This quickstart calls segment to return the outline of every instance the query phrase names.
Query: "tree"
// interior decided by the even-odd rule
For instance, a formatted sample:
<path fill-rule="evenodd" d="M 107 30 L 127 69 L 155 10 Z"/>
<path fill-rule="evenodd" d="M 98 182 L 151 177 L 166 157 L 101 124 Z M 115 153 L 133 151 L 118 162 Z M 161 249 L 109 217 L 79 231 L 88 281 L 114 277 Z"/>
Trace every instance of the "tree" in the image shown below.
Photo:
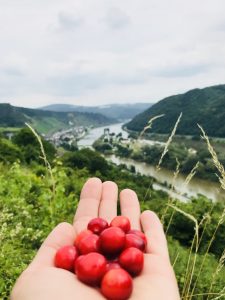
<path fill-rule="evenodd" d="M 19 160 L 22 162 L 24 161 L 24 157 L 19 147 L 15 145 L 11 142 L 5 139 L 0 139 L 0 161 L 2 161 L 5 163 L 11 163 L 16 161 Z"/>
<path fill-rule="evenodd" d="M 39 143 L 37 139 L 34 135 L 29 128 L 23 128 L 15 134 L 12 139 L 13 143 L 17 145 L 21 150 L 27 163 L 31 163 L 32 161 L 36 161 L 40 162 L 41 161 L 40 156 L 42 156 Z M 41 139 L 42 143 L 48 160 L 51 161 L 55 158 L 56 150 L 54 146 L 50 143 L 42 138 Z"/>

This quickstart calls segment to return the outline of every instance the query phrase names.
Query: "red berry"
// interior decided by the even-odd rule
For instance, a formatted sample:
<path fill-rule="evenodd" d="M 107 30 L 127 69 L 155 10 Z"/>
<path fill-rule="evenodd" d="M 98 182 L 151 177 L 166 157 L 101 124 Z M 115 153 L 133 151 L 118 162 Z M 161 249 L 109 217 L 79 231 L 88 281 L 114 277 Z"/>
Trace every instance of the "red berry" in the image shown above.
<path fill-rule="evenodd" d="M 78 245 L 78 249 L 81 255 L 82 254 L 87 254 L 93 252 L 99 252 L 100 249 L 99 244 L 99 236 L 94 234 L 90 234 L 92 235 L 87 235 L 86 237 L 82 238 Z"/>
<path fill-rule="evenodd" d="M 78 256 L 78 257 L 75 262 L 74 267 L 74 272 L 76 275 L 76 265 L 80 259 L 81 260 L 84 256 L 85 255 L 82 255 Z"/>
<path fill-rule="evenodd" d="M 108 222 L 105 220 L 101 218 L 95 218 L 91 220 L 88 224 L 88 229 L 92 231 L 95 234 L 99 234 L 104 230 L 109 227 Z"/>
<path fill-rule="evenodd" d="M 121 269 L 121 267 L 119 263 L 117 262 L 109 261 L 111 262 L 108 262 L 106 267 L 107 271 L 114 269 Z"/>
<path fill-rule="evenodd" d="M 92 285 L 96 285 L 100 284 L 102 278 L 106 272 L 106 260 L 104 256 L 98 253 L 90 253 L 86 255 L 81 256 L 83 257 L 82 258 L 77 260 L 75 266 L 77 276 L 79 280 L 87 284 Z"/>
<path fill-rule="evenodd" d="M 105 275 L 102 280 L 101 287 L 101 291 L 102 293 L 107 299 L 112 300 L 125 300 L 129 298 L 132 292 L 133 286 L 132 278 L 130 276 L 125 270 L 121 269 L 114 269 L 109 271 L 105 274 Z"/>
<path fill-rule="evenodd" d="M 93 234 L 92 231 L 88 230 L 84 230 L 80 232 L 77 236 L 75 240 L 75 243 L 74 243 L 76 247 L 78 247 L 81 240 L 85 237 L 89 235 L 92 235 Z"/>
<path fill-rule="evenodd" d="M 136 248 L 132 247 L 126 249 L 120 254 L 119 258 L 119 262 L 122 268 L 123 268 L 131 274 L 131 275 L 135 276 L 137 275 L 142 271 L 144 262 L 144 257 L 143 252 Z"/>
<path fill-rule="evenodd" d="M 101 251 L 105 254 L 111 255 L 115 255 L 119 253 L 123 250 L 125 242 L 125 234 L 120 228 L 116 227 L 112 227 L 105 229 L 100 235 L 99 237 L 100 241 L 100 247 Z"/>
<path fill-rule="evenodd" d="M 144 252 L 145 250 L 145 245 L 146 247 L 144 240 L 140 237 L 138 235 L 132 234 L 126 234 L 125 241 L 125 249 L 127 248 L 134 247 L 139 249 Z"/>
<path fill-rule="evenodd" d="M 145 235 L 142 231 L 133 229 L 132 229 L 127 233 L 130 234 L 135 234 L 142 238 L 146 245 L 147 245 L 147 239 Z"/>
<path fill-rule="evenodd" d="M 74 265 L 75 262 L 78 256 L 78 252 L 76 248 L 74 246 L 68 245 L 61 248 L 56 252 L 55 261 L 55 266 L 59 268 L 65 269 L 69 271 L 73 271 Z"/>
<path fill-rule="evenodd" d="M 116 217 L 111 221 L 110 226 L 113 227 L 117 227 L 121 228 L 126 234 L 130 229 L 131 227 L 130 222 L 128 218 L 124 216 L 118 216 Z"/>

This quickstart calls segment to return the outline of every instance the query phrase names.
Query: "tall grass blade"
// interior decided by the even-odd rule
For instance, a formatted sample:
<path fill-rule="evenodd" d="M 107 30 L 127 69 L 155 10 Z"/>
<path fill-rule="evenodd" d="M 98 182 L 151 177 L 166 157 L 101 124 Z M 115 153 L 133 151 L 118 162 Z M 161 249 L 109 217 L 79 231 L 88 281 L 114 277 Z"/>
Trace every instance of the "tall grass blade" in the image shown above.
<path fill-rule="evenodd" d="M 171 134 L 168 139 L 164 148 L 163 152 L 161 156 L 158 164 L 156 168 L 158 170 L 160 170 L 160 167 L 164 157 L 168 151 L 168 148 L 172 141 L 174 135 L 175 135 L 177 128 L 182 116 L 182 113 L 181 113 L 178 118 L 172 131 Z"/>

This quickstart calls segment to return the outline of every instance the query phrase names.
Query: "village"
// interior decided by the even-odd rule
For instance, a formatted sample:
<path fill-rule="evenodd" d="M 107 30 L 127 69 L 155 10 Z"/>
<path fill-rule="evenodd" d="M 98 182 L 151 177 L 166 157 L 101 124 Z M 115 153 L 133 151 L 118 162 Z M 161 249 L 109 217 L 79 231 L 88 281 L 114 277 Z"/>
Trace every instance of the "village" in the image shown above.
<path fill-rule="evenodd" d="M 56 132 L 50 136 L 45 136 L 45 139 L 51 142 L 57 147 L 61 146 L 66 144 L 70 146 L 75 145 L 76 145 L 77 141 L 83 138 L 88 132 L 92 127 L 92 126 L 87 127 L 83 126 L 77 126 L 65 130 L 61 130 Z"/>

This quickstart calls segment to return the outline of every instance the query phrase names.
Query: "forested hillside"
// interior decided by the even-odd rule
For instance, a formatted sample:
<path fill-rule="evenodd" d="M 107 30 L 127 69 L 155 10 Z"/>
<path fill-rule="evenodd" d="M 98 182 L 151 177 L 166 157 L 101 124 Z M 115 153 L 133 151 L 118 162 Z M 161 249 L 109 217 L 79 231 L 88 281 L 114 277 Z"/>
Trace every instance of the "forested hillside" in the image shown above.
<path fill-rule="evenodd" d="M 104 116 L 100 114 L 94 113 L 80 112 L 56 112 L 31 109 L 19 107 L 15 107 L 9 104 L 0 104 L 0 127 L 23 127 L 25 122 L 31 123 L 33 127 L 42 133 L 47 133 L 50 131 L 55 131 L 61 129 L 66 128 L 72 125 L 75 126 L 87 126 L 89 125 L 98 126 L 110 124 L 116 122 L 116 120 Z"/>
<path fill-rule="evenodd" d="M 181 121 L 177 130 L 177 134 L 186 135 L 199 135 L 199 128 L 197 127 L 197 123 L 203 127 L 209 136 L 225 137 L 225 85 L 220 85 L 199 89 L 195 89 L 183 94 L 168 97 L 160 101 L 144 112 L 136 116 L 132 121 L 127 124 L 127 129 L 141 132 L 150 119 L 158 115 L 165 114 L 165 116 L 154 121 L 150 132 L 159 133 L 170 133 L 172 130 L 177 119 L 181 112 L 183 113 Z"/>

